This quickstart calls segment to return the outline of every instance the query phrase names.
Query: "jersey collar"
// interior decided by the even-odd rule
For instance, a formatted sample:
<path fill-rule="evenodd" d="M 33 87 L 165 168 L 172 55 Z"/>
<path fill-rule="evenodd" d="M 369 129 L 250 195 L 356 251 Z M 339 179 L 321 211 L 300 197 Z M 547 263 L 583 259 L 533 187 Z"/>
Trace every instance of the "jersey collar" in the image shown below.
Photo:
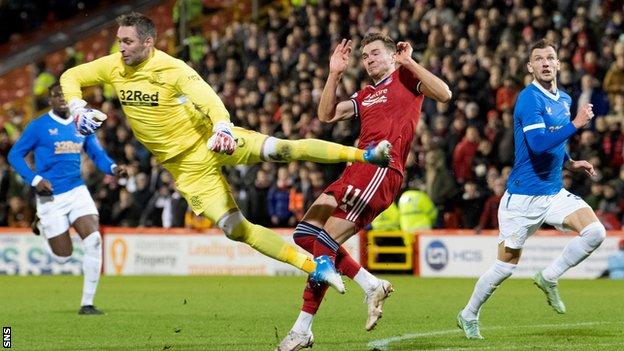
<path fill-rule="evenodd" d="M 533 80 L 532 83 L 535 86 L 543 93 L 552 100 L 557 101 L 559 100 L 560 94 L 559 90 L 558 88 L 555 94 L 547 90 L 542 86 L 535 80 Z"/>
<path fill-rule="evenodd" d="M 55 121 L 59 123 L 64 125 L 68 125 L 73 122 L 72 118 L 63 119 L 63 118 L 57 115 L 52 111 L 54 110 L 50 110 L 49 113 L 50 117 Z"/>

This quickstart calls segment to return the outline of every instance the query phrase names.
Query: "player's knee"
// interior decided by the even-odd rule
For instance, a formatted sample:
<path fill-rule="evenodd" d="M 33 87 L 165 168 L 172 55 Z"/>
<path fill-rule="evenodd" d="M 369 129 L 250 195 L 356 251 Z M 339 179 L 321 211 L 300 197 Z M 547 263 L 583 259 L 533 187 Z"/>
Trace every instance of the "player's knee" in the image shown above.
<path fill-rule="evenodd" d="M 498 260 L 496 260 L 495 265 L 495 271 L 500 281 L 506 279 L 512 275 L 517 266 L 517 265 L 509 262 L 505 262 Z M 498 286 L 498 283 L 495 285 Z"/>
<path fill-rule="evenodd" d="M 250 222 L 246 220 L 240 211 L 237 211 L 226 214 L 216 224 L 223 230 L 227 237 L 233 240 L 238 241 L 245 242 L 249 232 Z"/>
<path fill-rule="evenodd" d="M 83 239 L 83 243 L 85 252 L 85 254 L 94 255 L 101 254 L 102 240 L 101 235 L 99 231 L 95 231 Z"/>
<path fill-rule="evenodd" d="M 581 230 L 581 236 L 585 238 L 585 242 L 593 249 L 597 248 L 604 240 L 606 237 L 606 230 L 603 224 L 599 222 L 593 222 Z"/>
<path fill-rule="evenodd" d="M 294 141 L 280 139 L 273 137 L 268 137 L 264 143 L 262 155 L 265 160 L 275 162 L 288 162 L 293 159 Z"/>
<path fill-rule="evenodd" d="M 71 247 L 66 247 L 62 248 L 52 248 L 52 252 L 57 260 L 63 263 L 68 261 L 70 258 L 72 254 L 73 248 Z"/>

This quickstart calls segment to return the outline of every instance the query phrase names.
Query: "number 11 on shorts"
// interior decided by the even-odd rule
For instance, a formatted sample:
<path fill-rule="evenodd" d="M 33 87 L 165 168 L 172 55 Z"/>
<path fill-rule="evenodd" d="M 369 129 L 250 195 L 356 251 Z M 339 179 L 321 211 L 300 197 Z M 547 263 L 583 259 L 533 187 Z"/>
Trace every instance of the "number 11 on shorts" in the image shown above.
<path fill-rule="evenodd" d="M 355 188 L 351 185 L 347 185 L 347 189 L 341 201 L 350 207 L 354 206 L 355 203 L 358 197 L 361 192 L 361 189 L 357 188 Z M 350 195 L 352 190 L 353 190 L 353 194 L 349 199 L 349 195 Z"/>

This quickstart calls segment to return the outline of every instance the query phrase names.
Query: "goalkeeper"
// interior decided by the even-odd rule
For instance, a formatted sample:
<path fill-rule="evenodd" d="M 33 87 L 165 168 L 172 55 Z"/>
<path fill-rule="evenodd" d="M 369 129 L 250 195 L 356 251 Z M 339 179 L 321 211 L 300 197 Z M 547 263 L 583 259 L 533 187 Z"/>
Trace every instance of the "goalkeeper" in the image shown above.
<path fill-rule="evenodd" d="M 282 140 L 255 132 L 232 126 L 225 106 L 211 87 L 191 68 L 182 61 L 154 48 L 156 29 L 150 18 L 138 13 L 131 13 L 119 16 L 117 38 L 121 51 L 67 70 L 60 78 L 62 89 L 78 128 L 82 134 L 92 134 L 103 122 L 94 119 L 82 98 L 81 87 L 107 83 L 114 87 L 125 115 L 135 136 L 175 178 L 177 187 L 187 200 L 193 211 L 214 221 L 230 239 L 246 243 L 263 254 L 294 266 L 308 273 L 315 271 L 315 263 L 271 230 L 251 223 L 243 217 L 235 202 L 230 188 L 221 172 L 222 165 L 250 164 L 265 161 L 287 162 L 297 160 L 331 163 L 344 162 L 366 162 L 378 165 L 388 165 L 390 146 L 387 140 L 365 150 L 313 139 L 301 140 Z"/>

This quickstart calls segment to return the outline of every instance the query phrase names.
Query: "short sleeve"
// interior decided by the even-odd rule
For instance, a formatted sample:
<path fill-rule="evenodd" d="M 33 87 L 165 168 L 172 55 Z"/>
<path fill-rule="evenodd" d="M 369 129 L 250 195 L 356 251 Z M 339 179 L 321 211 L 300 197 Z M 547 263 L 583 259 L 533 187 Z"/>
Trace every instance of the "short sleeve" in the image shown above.
<path fill-rule="evenodd" d="M 543 117 L 543 110 L 540 99 L 536 99 L 531 93 L 527 93 L 523 94 L 520 94 L 516 102 L 514 113 L 514 117 L 520 124 L 524 133 L 531 130 L 541 128 L 545 128 L 545 125 Z"/>
<path fill-rule="evenodd" d="M 403 85 L 407 87 L 411 91 L 415 94 L 419 95 L 422 94 L 420 87 L 421 81 L 414 76 L 414 74 L 407 69 L 403 67 L 399 67 L 398 72 L 399 79 Z"/>

